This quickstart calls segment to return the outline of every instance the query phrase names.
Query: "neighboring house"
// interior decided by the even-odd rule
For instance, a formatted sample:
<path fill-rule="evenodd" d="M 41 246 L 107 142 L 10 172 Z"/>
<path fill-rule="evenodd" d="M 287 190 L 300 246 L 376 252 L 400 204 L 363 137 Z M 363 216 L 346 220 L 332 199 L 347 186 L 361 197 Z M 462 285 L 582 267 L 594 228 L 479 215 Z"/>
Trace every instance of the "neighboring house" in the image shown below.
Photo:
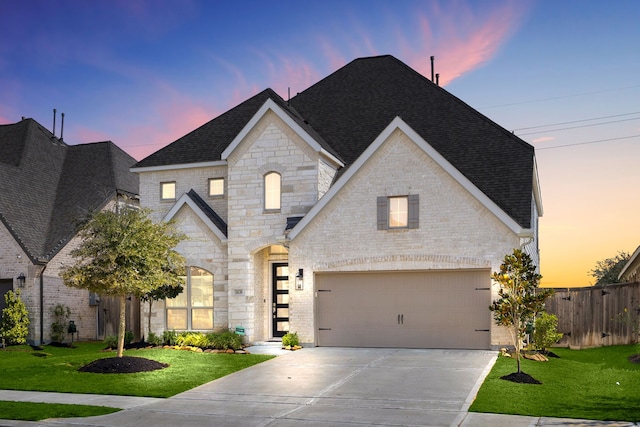
<path fill-rule="evenodd" d="M 621 283 L 629 283 L 640 282 L 640 245 L 627 261 L 619 274 L 618 278 Z"/>
<path fill-rule="evenodd" d="M 65 287 L 59 275 L 61 265 L 73 263 L 69 253 L 78 243 L 76 236 L 79 224 L 89 213 L 124 203 L 137 202 L 138 176 L 128 170 L 136 161 L 110 141 L 76 145 L 68 145 L 32 119 L 24 119 L 14 124 L 0 125 L 0 293 L 3 297 L 8 290 L 19 289 L 29 312 L 29 343 L 42 343 L 50 341 L 50 332 L 53 321 L 51 310 L 59 303 L 69 307 L 79 334 L 76 338 L 95 339 L 102 335 L 104 328 L 100 328 L 98 314 L 104 317 L 105 311 L 99 305 L 101 300 L 87 291 Z M 2 296 L 0 308 L 6 305 Z"/>
<path fill-rule="evenodd" d="M 139 174 L 141 205 L 153 209 L 158 220 L 176 219 L 179 228 L 191 238 L 177 247 L 188 261 L 185 291 L 179 298 L 155 305 L 151 327 L 156 334 L 166 329 L 207 331 L 243 327 L 249 342 L 269 340 L 296 331 L 303 343 L 325 346 L 456 348 L 488 348 L 510 342 L 506 332 L 494 326 L 489 306 L 499 289 L 489 278 L 513 248 L 523 247 L 538 264 L 538 218 L 542 212 L 534 148 L 390 55 L 355 60 L 287 101 L 268 88 L 139 162 L 132 170 Z"/>

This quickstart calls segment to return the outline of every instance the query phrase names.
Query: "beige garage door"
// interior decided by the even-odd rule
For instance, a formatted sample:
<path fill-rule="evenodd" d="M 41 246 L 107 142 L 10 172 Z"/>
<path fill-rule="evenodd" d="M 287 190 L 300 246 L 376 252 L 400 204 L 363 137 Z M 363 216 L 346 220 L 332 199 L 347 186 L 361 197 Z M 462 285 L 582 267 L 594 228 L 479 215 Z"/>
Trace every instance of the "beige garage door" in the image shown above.
<path fill-rule="evenodd" d="M 490 347 L 490 275 L 490 270 L 445 271 L 328 273 L 317 274 L 315 279 L 317 295 L 316 302 L 318 346 L 429 348 L 486 349 Z"/>

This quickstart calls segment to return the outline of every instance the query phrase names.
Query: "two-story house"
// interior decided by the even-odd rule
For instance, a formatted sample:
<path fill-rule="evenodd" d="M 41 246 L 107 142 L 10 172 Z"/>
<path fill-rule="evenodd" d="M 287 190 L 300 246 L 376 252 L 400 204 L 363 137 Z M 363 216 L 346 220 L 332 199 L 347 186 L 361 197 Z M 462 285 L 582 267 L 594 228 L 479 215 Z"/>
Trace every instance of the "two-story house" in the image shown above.
<path fill-rule="evenodd" d="M 136 161 L 110 141 L 73 145 L 69 145 L 33 119 L 25 118 L 16 123 L 0 125 L 0 311 L 5 305 L 4 294 L 10 290 L 19 290 L 29 313 L 29 342 L 38 344 L 50 341 L 51 324 L 56 320 L 52 311 L 58 303 L 69 307 L 78 332 L 76 339 L 96 339 L 117 331 L 117 310 L 109 299 L 90 294 L 86 290 L 67 288 L 59 276 L 62 266 L 74 262 L 69 253 L 79 242 L 77 235 L 79 224 L 92 212 L 114 208 L 123 203 L 137 203 L 138 176 L 128 170 Z M 130 310 L 134 316 L 137 310 Z"/>
<path fill-rule="evenodd" d="M 521 246 L 538 262 L 538 218 L 542 212 L 534 148 L 392 56 L 358 58 L 287 101 L 268 88 L 139 162 L 131 169 L 139 174 L 141 205 L 153 209 L 158 220 L 175 220 L 190 239 L 178 247 L 188 261 L 185 292 L 178 298 L 156 306 L 151 329 L 157 333 L 167 329 L 209 331 L 243 326 L 250 342 L 269 340 L 296 331 L 302 342 L 322 346 L 415 347 L 426 348 L 487 348 L 509 342 L 507 335 L 493 324 L 489 305 L 499 290 L 489 277 L 513 249 Z"/>

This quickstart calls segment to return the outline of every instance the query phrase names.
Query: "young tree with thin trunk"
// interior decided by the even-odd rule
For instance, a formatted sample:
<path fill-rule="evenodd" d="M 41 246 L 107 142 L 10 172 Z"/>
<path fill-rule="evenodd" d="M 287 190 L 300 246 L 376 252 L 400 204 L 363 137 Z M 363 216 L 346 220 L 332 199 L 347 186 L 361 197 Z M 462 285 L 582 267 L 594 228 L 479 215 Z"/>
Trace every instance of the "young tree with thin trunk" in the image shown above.
<path fill-rule="evenodd" d="M 149 307 L 147 320 L 148 322 L 148 326 L 147 333 L 150 334 L 151 332 L 151 317 L 153 302 L 164 299 L 171 299 L 175 298 L 182 293 L 184 289 L 182 285 L 176 285 L 178 286 L 163 285 L 141 296 L 141 300 L 147 302 Z"/>
<path fill-rule="evenodd" d="M 516 351 L 517 372 L 521 374 L 520 355 L 522 342 L 526 333 L 527 323 L 533 322 L 536 314 L 543 311 L 545 299 L 553 293 L 552 289 L 542 290 L 538 288 L 542 276 L 538 274 L 530 256 L 519 249 L 514 249 L 514 254 L 506 255 L 500 267 L 500 271 L 492 274 L 492 279 L 500 285 L 499 299 L 493 301 L 490 310 L 494 312 L 494 319 L 498 325 L 506 327 L 509 331 Z"/>
<path fill-rule="evenodd" d="M 67 286 L 85 289 L 99 294 L 118 297 L 120 305 L 117 356 L 122 357 L 124 345 L 126 310 L 126 300 L 128 296 L 141 297 L 163 286 L 181 286 L 185 269 L 185 259 L 173 248 L 186 237 L 175 230 L 172 222 L 154 222 L 149 216 L 149 210 L 126 208 L 117 212 L 105 210 L 92 215 L 80 230 L 79 235 L 82 240 L 81 244 L 70 253 L 75 259 L 75 264 L 64 267 L 60 275 Z"/>

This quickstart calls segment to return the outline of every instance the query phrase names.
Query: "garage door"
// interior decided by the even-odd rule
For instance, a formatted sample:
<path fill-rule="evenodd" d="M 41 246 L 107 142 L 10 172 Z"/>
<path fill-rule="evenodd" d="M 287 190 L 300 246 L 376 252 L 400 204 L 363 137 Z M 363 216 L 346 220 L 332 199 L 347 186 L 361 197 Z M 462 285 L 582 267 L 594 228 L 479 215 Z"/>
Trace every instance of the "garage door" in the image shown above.
<path fill-rule="evenodd" d="M 316 296 L 318 346 L 427 348 L 489 349 L 490 345 L 490 274 L 489 270 L 441 271 L 325 273 L 316 275 Z"/>

